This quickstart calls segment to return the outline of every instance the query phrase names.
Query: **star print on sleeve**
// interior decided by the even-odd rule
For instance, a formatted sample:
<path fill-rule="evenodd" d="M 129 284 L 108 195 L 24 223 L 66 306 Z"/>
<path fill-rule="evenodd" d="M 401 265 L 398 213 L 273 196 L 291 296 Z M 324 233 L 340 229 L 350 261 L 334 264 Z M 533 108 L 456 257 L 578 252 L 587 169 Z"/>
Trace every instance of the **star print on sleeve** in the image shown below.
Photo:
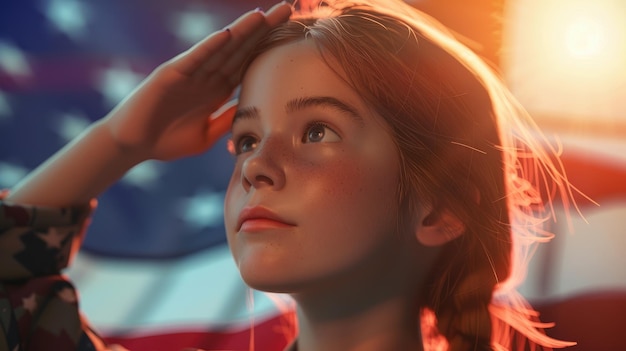
<path fill-rule="evenodd" d="M 67 233 L 63 233 L 59 232 L 56 228 L 52 227 L 44 233 L 37 233 L 38 237 L 45 242 L 48 248 L 61 249 L 64 241 L 67 236 Z"/>
<path fill-rule="evenodd" d="M 22 248 L 13 255 L 14 260 L 29 271 L 34 275 L 42 275 L 57 274 L 67 263 L 71 242 L 61 238 L 74 237 L 74 232 L 67 232 L 60 234 L 56 229 L 52 228 L 43 232 L 36 230 L 27 230 L 22 233 L 19 240 L 22 242 Z"/>
<path fill-rule="evenodd" d="M 77 302 L 77 298 L 75 290 L 69 287 L 65 287 L 60 290 L 57 294 L 58 298 L 67 303 L 75 303 Z"/>
<path fill-rule="evenodd" d="M 22 298 L 22 305 L 23 309 L 28 311 L 32 314 L 34 313 L 37 307 L 37 294 L 33 293 L 26 298 Z"/>
<path fill-rule="evenodd" d="M 0 279 L 22 279 L 37 276 L 56 274 L 66 267 L 73 253 L 72 248 L 82 241 L 83 232 L 90 221 L 90 215 L 96 205 L 96 201 L 80 206 L 55 208 L 6 203 L 2 202 L 0 197 Z M 3 191 L 0 195 L 7 195 Z"/>

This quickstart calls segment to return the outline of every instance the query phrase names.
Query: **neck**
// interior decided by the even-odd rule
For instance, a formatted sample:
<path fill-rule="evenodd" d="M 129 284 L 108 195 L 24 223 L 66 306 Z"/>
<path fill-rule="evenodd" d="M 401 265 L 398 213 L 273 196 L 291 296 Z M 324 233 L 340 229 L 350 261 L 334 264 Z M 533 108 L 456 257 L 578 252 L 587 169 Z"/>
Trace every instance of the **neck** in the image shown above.
<path fill-rule="evenodd" d="M 315 350 L 340 351 L 407 350 L 417 351 L 423 350 L 423 346 L 420 332 L 419 315 L 409 312 L 414 311 L 406 302 L 398 300 L 383 301 L 378 305 L 351 315 L 347 315 L 340 318 L 327 318 L 314 310 L 301 306 L 298 311 L 299 333 L 297 344 L 299 351 L 311 351 Z"/>
<path fill-rule="evenodd" d="M 297 345 L 297 351 L 314 351 L 318 350 L 333 351 L 409 350 L 414 351 L 424 350 L 420 330 L 420 321 L 415 288 L 404 286 L 398 290 L 397 280 L 392 278 L 388 281 L 380 281 L 374 286 L 367 287 L 356 294 L 353 289 L 344 289 L 345 293 L 336 290 L 328 294 L 317 294 L 313 296 L 293 295 L 299 307 L 297 311 L 299 330 Z"/>

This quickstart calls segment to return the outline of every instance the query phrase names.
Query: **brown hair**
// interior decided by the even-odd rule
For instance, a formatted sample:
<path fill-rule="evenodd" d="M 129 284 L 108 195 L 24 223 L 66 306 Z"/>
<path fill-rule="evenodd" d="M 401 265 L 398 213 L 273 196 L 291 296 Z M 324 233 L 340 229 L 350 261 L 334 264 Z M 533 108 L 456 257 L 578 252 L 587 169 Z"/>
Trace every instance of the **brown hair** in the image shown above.
<path fill-rule="evenodd" d="M 401 173 L 398 190 L 400 216 L 399 229 L 414 227 L 413 218 L 420 200 L 435 206 L 434 217 L 444 209 L 455 214 L 466 226 L 465 234 L 445 246 L 431 273 L 422 297 L 422 309 L 435 313 L 437 333 L 445 338 L 449 351 L 492 350 L 494 346 L 511 348 L 510 332 L 499 320 L 513 324 L 534 342 L 549 347 L 560 347 L 568 344 L 548 338 L 532 322 L 532 310 L 504 283 L 513 271 L 513 245 L 535 243 L 534 227 L 545 219 L 538 187 L 547 179 L 561 190 L 570 191 L 565 177 L 539 142 L 529 137 L 533 125 L 493 73 L 470 51 L 444 32 L 428 17 L 400 1 L 339 1 L 328 1 L 273 30 L 259 45 L 250 60 L 273 47 L 300 40 L 314 40 L 324 57 L 339 64 L 348 82 L 387 123 L 400 155 Z M 496 288 L 506 289 L 512 299 L 493 302 Z M 505 311 L 517 311 L 523 318 L 507 318 Z M 529 174 L 540 172 L 544 177 L 527 179 Z M 531 241 L 514 243 L 516 235 Z"/>

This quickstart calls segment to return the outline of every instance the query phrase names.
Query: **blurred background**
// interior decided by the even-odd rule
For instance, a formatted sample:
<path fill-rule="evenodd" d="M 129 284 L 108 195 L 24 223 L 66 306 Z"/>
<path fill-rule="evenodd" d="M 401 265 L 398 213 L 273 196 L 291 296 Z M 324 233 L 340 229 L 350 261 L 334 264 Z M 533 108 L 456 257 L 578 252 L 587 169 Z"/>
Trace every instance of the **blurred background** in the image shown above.
<path fill-rule="evenodd" d="M 551 224 L 557 238 L 539 248 L 521 291 L 542 312 L 542 320 L 557 323 L 547 334 L 580 343 L 570 350 L 626 350 L 626 262 L 626 48 L 626 0 L 414 0 L 409 3 L 439 19 L 502 73 L 504 80 L 554 144 L 563 148 L 562 158 L 572 184 L 600 205 L 577 196 L 580 212 L 556 207 L 558 221 Z M 263 351 L 263 328 L 269 330 L 279 308 L 267 295 L 248 291 L 240 280 L 225 243 L 222 218 L 223 197 L 233 163 L 223 141 L 203 156 L 168 163 L 148 162 L 136 167 L 100 198 L 100 204 L 81 251 L 69 273 L 81 292 L 81 306 L 94 326 L 104 335 L 135 350 L 174 350 L 189 346 L 248 350 L 249 324 L 258 323 L 257 348 Z M 102 117 L 158 65 L 252 8 L 272 6 L 272 1 L 219 0 L 2 0 L 0 7 L 0 188 L 8 188 L 96 120 Z"/>

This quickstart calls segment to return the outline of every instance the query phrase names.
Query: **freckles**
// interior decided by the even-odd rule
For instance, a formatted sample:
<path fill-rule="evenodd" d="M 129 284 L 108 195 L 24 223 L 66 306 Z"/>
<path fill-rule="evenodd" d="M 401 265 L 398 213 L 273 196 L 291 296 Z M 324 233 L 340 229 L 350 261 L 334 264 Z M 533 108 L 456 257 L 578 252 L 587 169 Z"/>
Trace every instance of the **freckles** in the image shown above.
<path fill-rule="evenodd" d="M 333 200 L 340 200 L 347 205 L 359 199 L 352 199 L 356 196 L 361 197 L 373 184 L 366 184 L 368 164 L 364 165 L 357 155 L 350 149 L 341 148 L 333 145 L 313 154 L 305 154 L 301 157 L 296 157 L 295 162 L 291 165 L 292 177 L 296 182 L 295 188 L 307 189 L 307 196 L 323 199 L 333 198 Z"/>
<path fill-rule="evenodd" d="M 327 184 L 328 191 L 333 193 L 334 196 L 342 197 L 348 199 L 361 194 L 364 193 L 363 182 L 362 178 L 363 174 L 359 166 L 344 162 L 343 164 L 333 169 L 332 173 L 328 175 L 329 184 Z"/>

